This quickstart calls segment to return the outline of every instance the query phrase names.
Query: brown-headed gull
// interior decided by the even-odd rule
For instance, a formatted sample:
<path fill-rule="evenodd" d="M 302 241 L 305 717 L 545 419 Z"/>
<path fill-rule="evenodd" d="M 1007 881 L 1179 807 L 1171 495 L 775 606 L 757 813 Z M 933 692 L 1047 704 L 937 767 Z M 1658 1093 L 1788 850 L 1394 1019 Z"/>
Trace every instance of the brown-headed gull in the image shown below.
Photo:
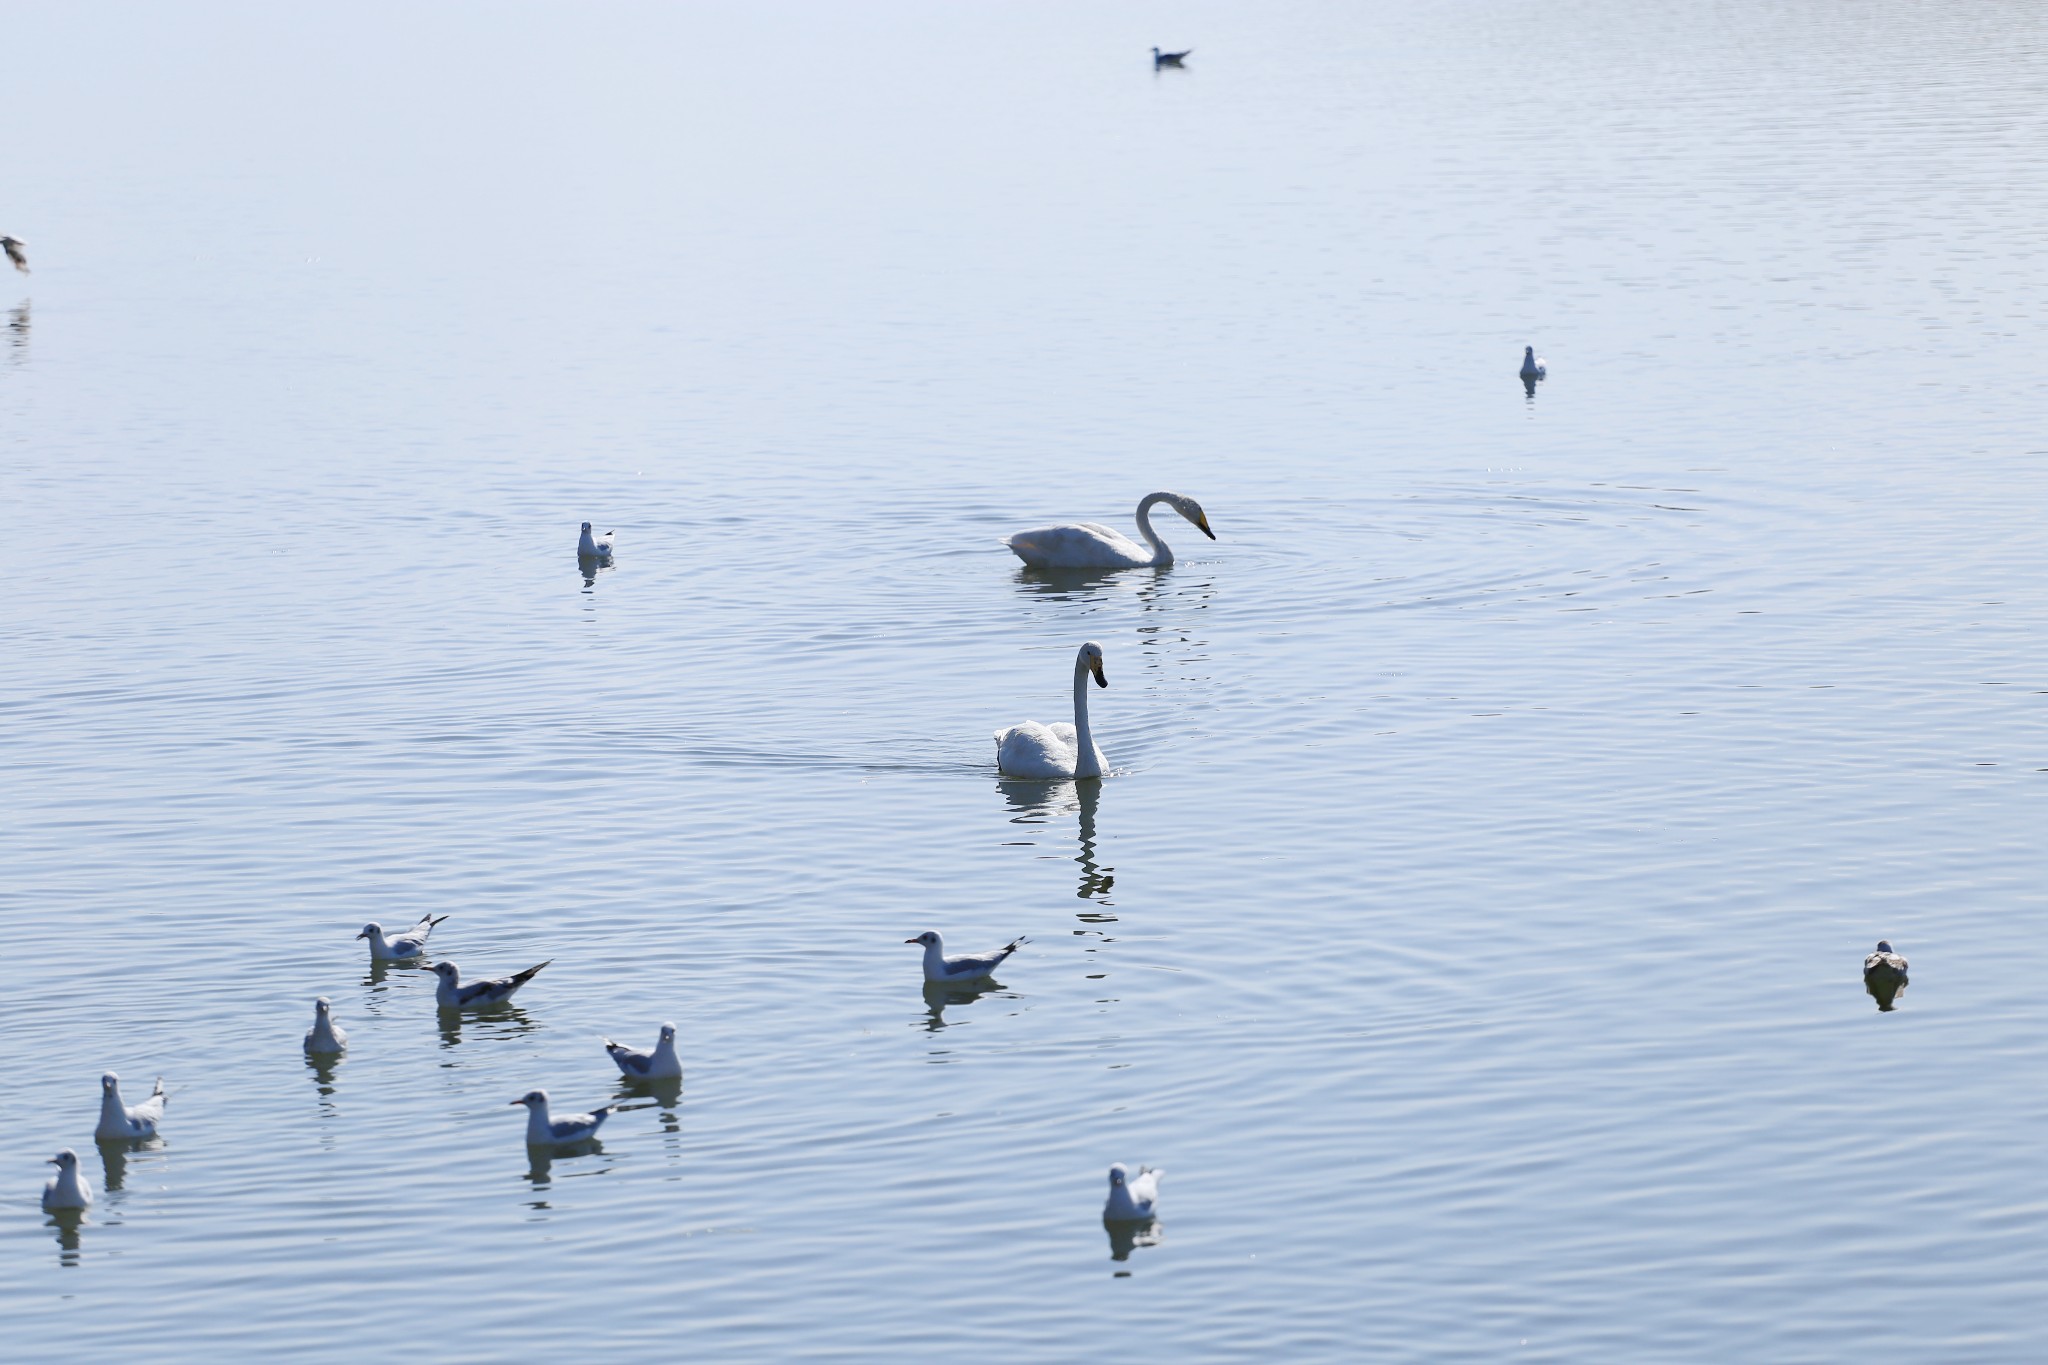
<path fill-rule="evenodd" d="M 1523 381 L 1528 382 L 1544 379 L 1547 375 L 1547 365 L 1533 354 L 1533 346 L 1525 346 L 1525 353 L 1518 375 Z"/>
<path fill-rule="evenodd" d="M 607 1038 L 603 1040 L 607 1052 L 626 1078 L 638 1080 L 678 1079 L 683 1073 L 675 1048 L 676 1025 L 666 1021 L 661 1027 L 656 1047 L 650 1052 L 627 1048 Z"/>
<path fill-rule="evenodd" d="M 463 984 L 456 964 L 446 961 L 435 964 L 431 969 L 439 979 L 436 991 L 437 1006 L 446 1010 L 502 1003 L 546 966 L 551 964 L 549 960 L 506 978 L 482 979 Z"/>
<path fill-rule="evenodd" d="M 593 537 L 591 522 L 586 521 L 581 524 L 580 538 L 577 551 L 579 559 L 594 560 L 600 563 L 608 563 L 613 559 L 615 531 L 608 531 L 601 537 Z"/>
<path fill-rule="evenodd" d="M 1895 951 L 1889 940 L 1881 940 L 1863 962 L 1863 975 L 1867 991 L 1877 1001 L 1880 1011 L 1887 1012 L 1893 1010 L 1895 997 L 1908 986 L 1908 962 L 1904 956 Z"/>
<path fill-rule="evenodd" d="M 316 999 L 315 1006 L 316 1011 L 314 1023 L 304 1036 L 304 1050 L 310 1054 L 338 1054 L 346 1048 L 347 1034 L 332 1020 L 330 1000 L 324 996 Z"/>
<path fill-rule="evenodd" d="M 923 969 L 926 982 L 953 984 L 974 982 L 987 979 L 1000 964 L 1027 940 L 1021 935 L 1002 948 L 991 952 L 949 956 L 945 954 L 943 937 L 937 931 L 927 931 L 904 942 L 923 945 Z"/>
<path fill-rule="evenodd" d="M 47 1211 L 84 1209 L 92 1203 L 94 1195 L 89 1180 L 81 1169 L 75 1152 L 68 1148 L 60 1151 L 49 1161 L 58 1167 L 57 1174 L 46 1183 L 42 1196 L 42 1208 Z"/>
<path fill-rule="evenodd" d="M 393 937 L 387 937 L 379 922 L 367 923 L 356 938 L 369 940 L 372 959 L 386 961 L 401 960 L 419 957 L 425 953 L 427 941 L 432 929 L 449 916 L 424 915 L 409 929 Z"/>
<path fill-rule="evenodd" d="M 616 1104 L 603 1105 L 588 1113 L 573 1114 L 557 1119 L 551 1117 L 548 1095 L 544 1090 L 534 1090 L 509 1104 L 528 1107 L 529 1113 L 526 1140 L 530 1146 L 566 1145 L 594 1138 L 604 1121 L 620 1107 Z"/>
<path fill-rule="evenodd" d="M 1123 1163 L 1116 1163 L 1109 1170 L 1110 1193 L 1104 1211 L 1104 1219 L 1121 1222 L 1151 1220 L 1156 1216 L 1158 1205 L 1158 1183 L 1164 1171 L 1142 1165 L 1136 1176 L 1131 1176 Z"/>
<path fill-rule="evenodd" d="M 144 1102 L 132 1107 L 125 1106 L 120 1095 L 118 1075 L 109 1071 L 102 1076 L 103 1090 L 101 1112 L 95 1132 L 96 1139 L 110 1141 L 155 1137 L 167 1100 L 162 1079 L 157 1078 L 152 1094 Z"/>

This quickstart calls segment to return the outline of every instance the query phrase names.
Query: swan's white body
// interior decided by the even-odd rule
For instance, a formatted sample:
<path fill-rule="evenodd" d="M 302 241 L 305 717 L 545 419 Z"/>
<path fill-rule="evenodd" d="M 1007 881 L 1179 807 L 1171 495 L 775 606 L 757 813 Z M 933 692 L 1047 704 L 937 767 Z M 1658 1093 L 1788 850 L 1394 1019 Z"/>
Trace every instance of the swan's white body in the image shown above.
<path fill-rule="evenodd" d="M 601 563 L 608 563 L 613 559 L 615 531 L 608 531 L 601 537 L 593 537 L 591 522 L 582 522 L 578 550 L 579 558 L 596 560 Z"/>
<path fill-rule="evenodd" d="M 403 933 L 387 939 L 380 924 L 376 922 L 369 922 L 356 937 L 369 940 L 372 960 L 393 961 L 414 958 L 424 954 L 428 938 L 434 926 L 446 919 L 447 915 L 436 916 L 424 914 L 417 923 Z"/>
<path fill-rule="evenodd" d="M 316 999 L 316 1019 L 304 1037 L 304 1050 L 310 1054 L 337 1054 L 345 1050 L 347 1039 L 346 1032 L 332 1021 L 330 1001 L 325 996 Z"/>
<path fill-rule="evenodd" d="M 1142 1165 L 1137 1176 L 1131 1176 L 1121 1162 L 1110 1168 L 1110 1192 L 1104 1211 L 1105 1219 L 1116 1221 L 1147 1221 L 1156 1217 L 1158 1205 L 1158 1183 L 1164 1171 Z"/>
<path fill-rule="evenodd" d="M 1077 653 L 1073 678 L 1073 723 L 1044 724 L 1033 720 L 996 732 L 999 771 L 1008 776 L 1037 779 L 1061 779 L 1101 777 L 1107 761 L 1092 737 L 1087 704 L 1087 684 L 1091 673 L 1098 686 L 1106 687 L 1101 647 L 1093 642 L 1086 642 Z"/>
<path fill-rule="evenodd" d="M 1108 569 L 1167 566 L 1175 562 L 1172 551 L 1151 526 L 1150 509 L 1163 501 L 1214 540 L 1202 508 L 1195 500 L 1170 492 L 1156 492 L 1148 495 L 1138 504 L 1135 520 L 1145 543 L 1141 545 L 1113 529 L 1097 523 L 1056 525 L 1018 532 L 1006 543 L 1028 566 L 1050 569 Z"/>
<path fill-rule="evenodd" d="M 603 1044 L 625 1078 L 637 1080 L 680 1079 L 683 1073 L 675 1047 L 676 1027 L 673 1023 L 664 1023 L 661 1027 L 657 1047 L 651 1052 L 644 1052 L 619 1045 L 607 1038 Z"/>
<path fill-rule="evenodd" d="M 999 950 L 980 954 L 946 955 L 943 938 L 937 931 L 927 931 L 905 943 L 921 944 L 924 948 L 923 973 L 928 984 L 958 984 L 986 980 L 1001 963 L 1026 941 L 1021 935 Z"/>
<path fill-rule="evenodd" d="M 74 1210 L 84 1209 L 92 1203 L 94 1195 L 90 1182 L 79 1166 L 76 1154 L 70 1149 L 63 1149 L 50 1162 L 58 1167 L 58 1173 L 46 1183 L 42 1197 L 42 1207 L 45 1211 Z"/>
<path fill-rule="evenodd" d="M 526 1106 L 530 1111 L 525 1141 L 532 1146 L 567 1145 L 594 1138 L 604 1122 L 618 1106 L 614 1105 L 602 1106 L 589 1113 L 567 1115 L 558 1119 L 552 1117 L 546 1092 L 537 1090 L 509 1104 Z"/>
<path fill-rule="evenodd" d="M 1518 376 L 1525 381 L 1544 379 L 1547 375 L 1547 367 L 1543 360 L 1534 357 L 1533 346 L 1525 346 L 1525 355 Z"/>
<path fill-rule="evenodd" d="M 114 1141 L 155 1137 L 167 1101 L 162 1080 L 158 1077 L 152 1095 L 142 1103 L 132 1107 L 125 1106 L 120 1095 L 117 1074 L 109 1072 L 102 1076 L 103 1095 L 101 1112 L 95 1132 L 96 1139 Z"/>

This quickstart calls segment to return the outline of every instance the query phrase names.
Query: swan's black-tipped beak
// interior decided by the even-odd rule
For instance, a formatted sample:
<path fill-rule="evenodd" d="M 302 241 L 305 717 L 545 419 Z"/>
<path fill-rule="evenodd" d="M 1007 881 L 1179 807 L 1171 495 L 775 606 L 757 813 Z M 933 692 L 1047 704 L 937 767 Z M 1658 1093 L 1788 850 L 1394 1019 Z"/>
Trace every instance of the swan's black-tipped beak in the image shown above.
<path fill-rule="evenodd" d="M 1215 534 L 1208 524 L 1205 516 L 1196 521 L 1197 526 L 1206 536 L 1212 540 L 1216 539 Z"/>
<path fill-rule="evenodd" d="M 1100 660 L 1090 660 L 1090 669 L 1098 688 L 1106 688 L 1107 684 L 1103 666 Z"/>

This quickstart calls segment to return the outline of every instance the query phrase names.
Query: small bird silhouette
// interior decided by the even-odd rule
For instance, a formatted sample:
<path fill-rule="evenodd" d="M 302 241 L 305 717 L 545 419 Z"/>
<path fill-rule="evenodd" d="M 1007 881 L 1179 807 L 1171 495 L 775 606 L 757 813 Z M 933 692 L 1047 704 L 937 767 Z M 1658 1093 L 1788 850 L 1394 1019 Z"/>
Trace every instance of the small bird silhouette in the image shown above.
<path fill-rule="evenodd" d="M 1191 54 L 1192 49 L 1185 50 L 1178 52 L 1164 52 L 1155 46 L 1151 49 L 1155 65 L 1155 69 L 1167 67 L 1182 67 L 1184 58 Z"/>
<path fill-rule="evenodd" d="M 30 273 L 25 252 L 25 243 L 18 239 L 8 235 L 0 235 L 0 247 L 18 271 L 25 274 Z"/>

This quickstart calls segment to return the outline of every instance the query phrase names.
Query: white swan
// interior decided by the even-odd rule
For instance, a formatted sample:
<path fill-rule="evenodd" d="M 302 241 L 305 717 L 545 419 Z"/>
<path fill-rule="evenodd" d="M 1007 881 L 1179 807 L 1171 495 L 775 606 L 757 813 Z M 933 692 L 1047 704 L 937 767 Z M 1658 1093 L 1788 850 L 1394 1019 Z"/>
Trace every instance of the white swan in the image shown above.
<path fill-rule="evenodd" d="M 1107 761 L 1092 739 L 1088 714 L 1086 684 L 1091 673 L 1098 687 L 1107 687 L 1101 646 L 1092 641 L 1083 644 L 1076 655 L 1073 678 L 1073 723 L 1042 724 L 1033 720 L 996 732 L 999 771 L 1008 776 L 1038 779 L 1100 778 Z"/>
<path fill-rule="evenodd" d="M 1518 376 L 1525 381 L 1541 380 L 1547 376 L 1547 367 L 1544 362 L 1534 356 L 1533 346 L 1525 346 L 1525 353 Z"/>
<path fill-rule="evenodd" d="M 1150 550 L 1109 527 L 1094 523 L 1049 526 L 1020 532 L 1009 538 L 1008 545 L 1027 565 L 1039 568 L 1066 569 L 1106 569 L 1171 565 L 1175 561 L 1171 550 L 1152 528 L 1149 513 L 1154 504 L 1165 502 L 1213 540 L 1215 536 L 1200 505 L 1193 499 L 1169 491 L 1149 493 L 1136 507 L 1136 526 Z"/>

